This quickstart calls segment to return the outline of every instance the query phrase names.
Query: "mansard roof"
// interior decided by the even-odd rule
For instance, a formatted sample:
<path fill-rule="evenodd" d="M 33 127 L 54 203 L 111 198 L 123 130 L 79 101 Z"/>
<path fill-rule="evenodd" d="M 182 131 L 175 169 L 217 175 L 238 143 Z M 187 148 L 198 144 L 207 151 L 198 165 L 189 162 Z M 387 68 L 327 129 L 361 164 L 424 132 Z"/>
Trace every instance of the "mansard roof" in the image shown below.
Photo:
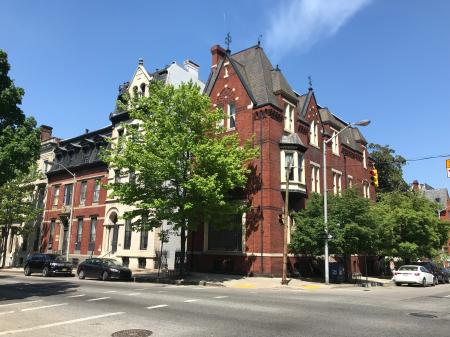
<path fill-rule="evenodd" d="M 100 153 L 102 149 L 109 145 L 105 140 L 112 135 L 112 125 L 71 138 L 60 141 L 60 142 L 54 151 L 55 155 L 54 163 L 51 168 L 47 173 L 48 176 L 65 171 L 61 164 L 70 170 L 75 170 L 89 166 L 98 165 L 105 165 L 100 158 Z"/>
<path fill-rule="evenodd" d="M 210 95 L 224 62 L 229 61 L 240 79 L 252 101 L 256 107 L 269 104 L 282 109 L 276 95 L 281 94 L 289 98 L 295 103 L 298 97 L 294 92 L 282 73 L 278 66 L 274 68 L 261 46 L 256 45 L 233 54 L 225 56 L 212 71 L 205 87 L 205 93 Z"/>

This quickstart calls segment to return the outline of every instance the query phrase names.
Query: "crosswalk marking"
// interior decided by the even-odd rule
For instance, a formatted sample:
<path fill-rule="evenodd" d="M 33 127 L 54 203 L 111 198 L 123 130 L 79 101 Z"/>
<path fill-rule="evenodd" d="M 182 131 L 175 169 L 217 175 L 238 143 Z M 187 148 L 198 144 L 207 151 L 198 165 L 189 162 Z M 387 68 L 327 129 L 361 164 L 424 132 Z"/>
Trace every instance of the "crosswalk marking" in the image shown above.
<path fill-rule="evenodd" d="M 140 295 L 140 293 L 132 293 L 128 294 L 128 296 L 133 296 Z"/>
<path fill-rule="evenodd" d="M 106 291 L 102 293 L 108 294 L 106 293 L 114 293 L 118 291 L 114 290 L 109 290 L 111 291 Z"/>
<path fill-rule="evenodd" d="M 158 305 L 147 307 L 145 308 L 147 309 L 155 309 L 169 306 L 166 304 L 160 304 L 162 305 Z"/>
<path fill-rule="evenodd" d="M 74 298 L 87 296 L 84 294 L 78 294 L 80 295 L 76 295 L 66 296 L 69 298 Z"/>
<path fill-rule="evenodd" d="M 219 299 L 221 299 L 229 297 L 227 296 L 217 296 L 212 298 Z"/>
<path fill-rule="evenodd" d="M 67 305 L 69 303 L 59 303 L 61 304 L 45 305 L 47 306 L 33 307 L 29 308 L 21 309 L 21 311 L 29 311 L 43 309 L 54 307 L 63 306 L 63 305 Z"/>
<path fill-rule="evenodd" d="M 197 301 L 199 301 L 199 299 L 189 299 L 184 301 L 185 303 L 189 303 Z"/>
<path fill-rule="evenodd" d="M 95 298 L 87 300 L 88 301 L 98 301 L 108 299 L 110 299 L 110 297 L 102 297 L 98 298 Z"/>

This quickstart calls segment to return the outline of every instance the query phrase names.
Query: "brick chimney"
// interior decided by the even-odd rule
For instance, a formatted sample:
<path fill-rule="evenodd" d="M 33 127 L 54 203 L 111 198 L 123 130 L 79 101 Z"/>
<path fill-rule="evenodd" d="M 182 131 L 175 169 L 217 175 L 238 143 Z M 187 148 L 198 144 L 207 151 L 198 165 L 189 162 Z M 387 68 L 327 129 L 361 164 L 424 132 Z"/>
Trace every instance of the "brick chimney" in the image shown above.
<path fill-rule="evenodd" d="M 45 125 L 41 125 L 40 128 L 40 141 L 43 142 L 44 142 L 52 138 L 52 130 L 53 128 L 49 126 Z"/>
<path fill-rule="evenodd" d="M 212 65 L 213 67 L 217 65 L 219 61 L 225 57 L 226 53 L 225 49 L 224 49 L 219 45 L 215 45 L 211 48 L 212 60 Z"/>
<path fill-rule="evenodd" d="M 414 180 L 412 184 L 413 185 L 412 187 L 413 191 L 417 191 L 415 192 L 419 191 L 419 182 L 416 180 Z"/>

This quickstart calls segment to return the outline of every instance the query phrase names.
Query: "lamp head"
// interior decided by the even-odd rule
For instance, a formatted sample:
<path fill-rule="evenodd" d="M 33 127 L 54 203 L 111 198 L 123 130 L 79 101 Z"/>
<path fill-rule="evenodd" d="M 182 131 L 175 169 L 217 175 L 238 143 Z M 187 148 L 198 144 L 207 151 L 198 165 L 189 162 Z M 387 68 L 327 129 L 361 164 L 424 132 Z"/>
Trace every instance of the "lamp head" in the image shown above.
<path fill-rule="evenodd" d="M 363 120 L 353 123 L 353 125 L 360 126 L 366 126 L 370 124 L 370 120 Z"/>

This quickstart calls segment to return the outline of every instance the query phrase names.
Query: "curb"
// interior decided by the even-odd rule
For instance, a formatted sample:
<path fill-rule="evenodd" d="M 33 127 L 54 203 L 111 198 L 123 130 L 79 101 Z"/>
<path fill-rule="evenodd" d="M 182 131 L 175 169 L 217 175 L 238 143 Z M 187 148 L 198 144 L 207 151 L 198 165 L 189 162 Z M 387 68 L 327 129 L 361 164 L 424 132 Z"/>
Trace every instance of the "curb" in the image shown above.
<path fill-rule="evenodd" d="M 144 282 L 153 283 L 165 284 L 176 285 L 197 285 L 202 286 L 221 287 L 225 287 L 224 285 L 220 283 L 201 280 L 199 281 L 192 280 L 178 279 L 161 279 L 145 277 L 141 277 L 137 276 L 138 277 L 133 277 L 133 282 L 138 283 L 146 283 Z"/>

